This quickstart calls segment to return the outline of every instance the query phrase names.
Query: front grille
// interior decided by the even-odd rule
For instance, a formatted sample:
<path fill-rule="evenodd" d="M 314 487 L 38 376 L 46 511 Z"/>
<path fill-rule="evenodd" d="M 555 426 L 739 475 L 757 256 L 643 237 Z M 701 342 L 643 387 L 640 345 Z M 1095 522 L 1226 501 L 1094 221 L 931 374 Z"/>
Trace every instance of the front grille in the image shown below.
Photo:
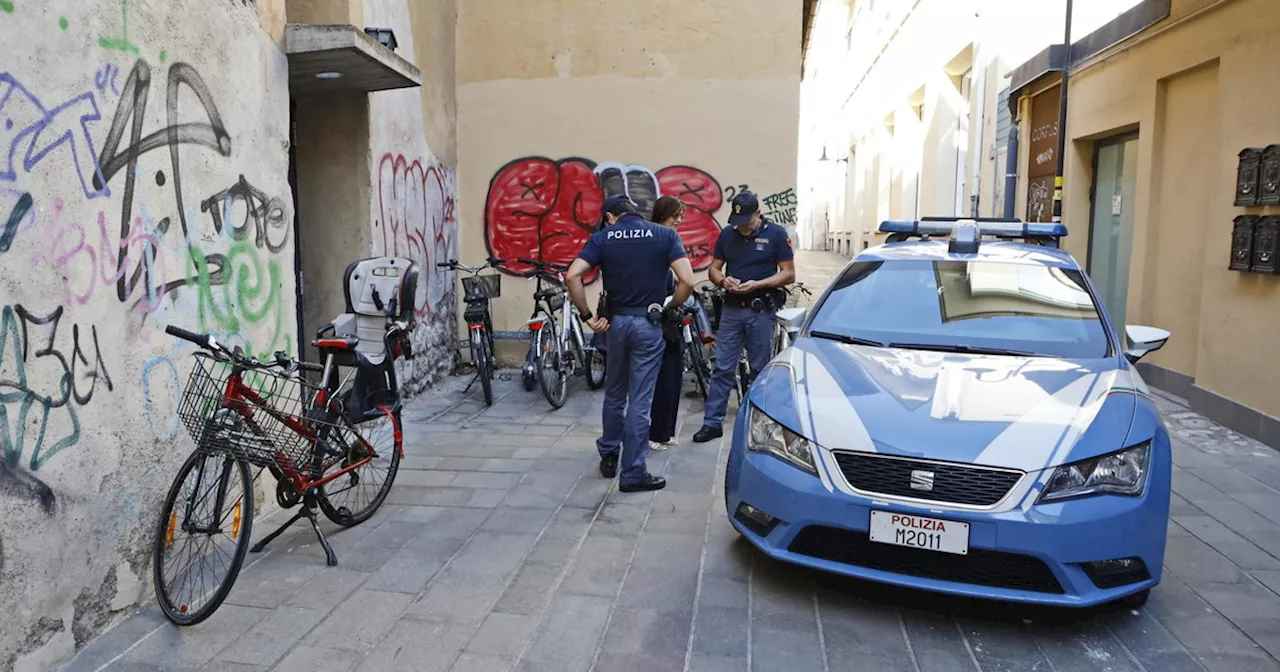
<path fill-rule="evenodd" d="M 861 491 L 886 495 L 974 506 L 990 506 L 1000 501 L 1022 476 L 1020 472 L 904 458 L 889 457 L 865 453 L 833 452 L 844 476 L 851 486 Z M 932 490 L 912 489 L 912 474 L 915 470 L 932 473 Z"/>
<path fill-rule="evenodd" d="M 1048 566 L 1042 561 L 1033 557 L 970 547 L 966 556 L 872 542 L 867 533 L 822 526 L 807 526 L 789 544 L 789 552 L 855 566 L 918 577 L 991 587 L 1046 593 L 1063 594 L 1063 588 Z"/>

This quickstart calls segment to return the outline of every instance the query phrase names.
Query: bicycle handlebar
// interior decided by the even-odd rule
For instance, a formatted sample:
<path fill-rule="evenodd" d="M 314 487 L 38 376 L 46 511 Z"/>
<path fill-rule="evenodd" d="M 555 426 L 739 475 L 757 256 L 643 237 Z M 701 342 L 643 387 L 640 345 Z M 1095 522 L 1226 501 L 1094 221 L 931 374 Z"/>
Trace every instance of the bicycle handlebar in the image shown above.
<path fill-rule="evenodd" d="M 325 369 L 322 365 L 301 361 L 290 357 L 283 351 L 274 352 L 275 362 L 265 362 L 243 355 L 238 346 L 235 350 L 228 348 L 217 341 L 211 334 L 198 334 L 173 325 L 166 325 L 165 332 L 169 335 L 186 340 L 203 348 L 226 356 L 236 364 L 252 369 L 262 369 L 274 367 L 279 367 L 288 371 L 295 370 L 305 370 L 321 372 Z"/>
<path fill-rule="evenodd" d="M 165 332 L 169 335 L 177 337 L 186 340 L 206 349 L 210 349 L 210 342 L 217 343 L 208 335 L 202 335 L 171 325 L 166 325 Z"/>

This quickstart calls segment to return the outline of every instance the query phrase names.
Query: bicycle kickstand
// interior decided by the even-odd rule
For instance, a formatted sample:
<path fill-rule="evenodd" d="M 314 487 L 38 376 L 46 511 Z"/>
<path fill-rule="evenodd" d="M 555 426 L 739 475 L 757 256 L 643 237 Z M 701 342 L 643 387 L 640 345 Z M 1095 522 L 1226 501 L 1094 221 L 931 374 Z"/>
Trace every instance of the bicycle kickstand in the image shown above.
<path fill-rule="evenodd" d="M 479 380 L 480 374 L 478 371 L 477 373 L 464 389 L 463 395 L 466 395 L 474 384 Z"/>
<path fill-rule="evenodd" d="M 319 542 L 325 553 L 327 565 L 335 567 L 338 563 L 336 555 L 319 526 L 315 510 L 317 506 L 316 498 L 313 490 L 308 490 L 298 511 L 294 516 L 269 535 L 250 548 L 250 552 L 259 553 L 273 540 L 279 536 L 300 519 L 306 518 L 317 537 Z"/>

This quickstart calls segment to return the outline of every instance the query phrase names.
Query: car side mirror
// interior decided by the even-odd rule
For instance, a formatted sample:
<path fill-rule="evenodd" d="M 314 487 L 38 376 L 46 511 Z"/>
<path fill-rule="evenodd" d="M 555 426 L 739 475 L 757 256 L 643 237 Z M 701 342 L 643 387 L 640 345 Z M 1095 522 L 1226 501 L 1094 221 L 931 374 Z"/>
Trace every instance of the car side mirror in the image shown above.
<path fill-rule="evenodd" d="M 802 307 L 796 307 L 794 308 L 788 308 L 777 311 L 776 316 L 777 321 L 787 333 L 789 338 L 794 340 L 799 331 L 803 325 L 807 314 L 807 309 Z"/>
<path fill-rule="evenodd" d="M 1162 329 L 1146 326 L 1130 325 L 1125 328 L 1126 345 L 1125 356 L 1130 363 L 1137 363 L 1142 357 L 1163 347 L 1171 336 L 1170 332 Z"/>

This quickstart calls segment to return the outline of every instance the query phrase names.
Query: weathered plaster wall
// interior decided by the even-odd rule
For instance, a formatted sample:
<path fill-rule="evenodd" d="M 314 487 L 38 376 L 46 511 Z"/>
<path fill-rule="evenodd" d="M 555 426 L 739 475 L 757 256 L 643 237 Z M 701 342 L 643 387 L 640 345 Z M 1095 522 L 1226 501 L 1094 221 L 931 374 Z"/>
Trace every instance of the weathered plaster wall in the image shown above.
<path fill-rule="evenodd" d="M 442 162 L 428 141 L 428 119 L 438 119 L 441 89 L 434 84 L 430 92 L 415 88 L 377 92 L 369 96 L 370 141 L 374 184 L 371 208 L 373 215 L 372 254 L 408 257 L 422 266 L 414 309 L 418 325 L 413 336 L 415 358 L 400 365 L 398 373 L 402 388 L 413 394 L 452 371 L 456 348 L 454 276 L 436 266 L 438 262 L 457 257 L 457 221 L 455 211 L 457 183 L 455 166 Z M 439 71 L 439 45 L 417 38 L 421 26 L 435 22 L 425 6 L 411 13 L 407 0 L 364 0 L 365 25 L 392 28 L 398 41 L 398 53 L 416 64 L 426 64 Z M 437 141 L 447 145 L 450 137 L 446 126 L 444 133 L 435 133 Z M 433 81 L 426 72 L 423 81 Z"/>
<path fill-rule="evenodd" d="M 791 225 L 795 217 L 796 147 L 798 143 L 801 3 L 772 0 L 649 0 L 643 3 L 588 0 L 468 0 L 459 4 L 457 60 L 459 163 L 463 260 L 476 264 L 490 251 L 505 257 L 538 257 L 566 263 L 577 254 L 596 221 L 605 194 L 625 191 L 644 205 L 667 193 L 678 195 L 689 206 L 680 232 L 696 269 L 705 269 L 732 196 L 746 184 L 764 200 L 770 216 Z M 508 335 L 520 329 L 530 313 L 532 286 L 508 276 L 494 309 L 495 329 Z M 518 344 L 498 351 L 520 357 Z"/>
<path fill-rule="evenodd" d="M 215 333 L 256 353 L 296 349 L 293 208 L 288 181 L 287 63 L 268 31 L 278 31 L 279 5 L 272 1 L 262 15 L 255 3 L 185 0 L 41 0 L 0 1 L 0 33 L 15 45 L 0 72 L 0 135 L 6 148 L 0 163 L 0 536 L 0 669 L 50 669 L 131 605 L 150 596 L 149 557 L 155 511 L 190 443 L 177 425 L 174 405 L 190 366 L 192 346 L 163 335 L 166 323 Z"/>

